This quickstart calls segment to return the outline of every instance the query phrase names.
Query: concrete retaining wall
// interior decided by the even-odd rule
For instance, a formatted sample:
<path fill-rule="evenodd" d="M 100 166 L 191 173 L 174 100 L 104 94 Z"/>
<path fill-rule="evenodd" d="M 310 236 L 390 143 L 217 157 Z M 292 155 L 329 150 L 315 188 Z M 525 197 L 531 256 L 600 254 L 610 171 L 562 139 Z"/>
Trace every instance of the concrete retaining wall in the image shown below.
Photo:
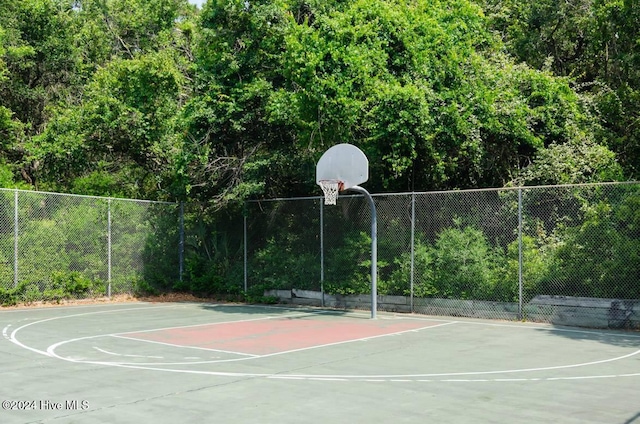
<path fill-rule="evenodd" d="M 291 290 L 268 290 L 264 292 L 265 296 L 272 296 L 278 298 L 281 303 L 288 303 L 300 305 L 319 306 L 342 309 L 371 309 L 371 295 L 352 295 L 348 296 L 323 294 L 322 292 L 294 289 Z M 391 312 L 411 312 L 410 298 L 403 296 L 383 296 L 377 297 L 378 309 Z"/>
<path fill-rule="evenodd" d="M 539 295 L 532 299 L 524 308 L 525 317 L 529 320 L 549 322 L 558 325 L 578 326 L 582 327 L 619 329 L 624 328 L 636 329 L 640 328 L 640 300 L 628 300 L 559 296 L 551 296 Z"/>
<path fill-rule="evenodd" d="M 545 322 L 561 325 L 593 328 L 630 329 L 640 329 L 640 300 L 628 300 L 539 295 L 523 306 L 523 319 L 536 322 Z M 414 298 L 412 308 L 410 297 L 380 295 L 377 299 L 378 309 L 382 311 L 397 312 L 412 312 L 433 315 L 515 320 L 520 319 L 517 303 L 450 299 Z M 292 289 L 294 290 L 273 290 L 265 291 L 265 296 L 275 296 L 281 303 L 314 306 L 322 306 L 341 309 L 371 309 L 371 299 L 370 295 L 354 295 L 350 296 L 330 295 L 315 291 Z"/>

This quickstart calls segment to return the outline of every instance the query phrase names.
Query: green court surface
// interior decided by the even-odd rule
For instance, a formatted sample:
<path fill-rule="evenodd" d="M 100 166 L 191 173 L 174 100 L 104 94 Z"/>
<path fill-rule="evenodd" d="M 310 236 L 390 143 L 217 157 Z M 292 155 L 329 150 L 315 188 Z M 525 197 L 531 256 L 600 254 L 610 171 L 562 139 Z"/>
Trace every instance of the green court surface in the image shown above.
<path fill-rule="evenodd" d="M 372 321 L 368 313 L 296 308 L 194 303 L 125 303 L 63 307 L 0 310 L 0 401 L 0 423 L 203 423 L 608 423 L 640 423 L 640 334 L 635 332 L 594 331 L 537 324 L 381 313 Z"/>

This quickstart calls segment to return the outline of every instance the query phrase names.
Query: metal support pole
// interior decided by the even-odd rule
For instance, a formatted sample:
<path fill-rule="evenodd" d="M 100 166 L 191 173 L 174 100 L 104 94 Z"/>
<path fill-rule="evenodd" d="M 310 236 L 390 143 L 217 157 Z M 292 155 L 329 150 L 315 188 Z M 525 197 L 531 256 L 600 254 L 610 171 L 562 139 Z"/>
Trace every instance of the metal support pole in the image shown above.
<path fill-rule="evenodd" d="M 179 281 L 181 282 L 183 281 L 184 265 L 184 245 L 185 241 L 184 224 L 184 202 L 180 202 L 179 230 Z"/>
<path fill-rule="evenodd" d="M 18 273 L 18 248 L 19 244 L 18 240 L 19 236 L 19 225 L 18 202 L 18 190 L 16 189 L 14 193 L 14 288 L 18 287 L 19 280 Z"/>
<path fill-rule="evenodd" d="M 523 318 L 523 247 L 522 232 L 523 228 L 522 207 L 522 190 L 520 187 L 518 190 L 518 256 L 519 254 L 518 262 L 519 296 L 518 315 L 520 320 L 524 319 Z"/>
<path fill-rule="evenodd" d="M 325 305 L 324 280 L 324 222 L 323 215 L 324 217 L 323 208 L 324 204 L 320 200 L 320 229 L 319 227 L 320 233 L 320 280 L 321 302 L 321 306 L 324 307 Z"/>
<path fill-rule="evenodd" d="M 377 311 L 377 217 L 375 204 L 371 195 L 366 189 L 356 185 L 349 189 L 364 194 L 371 208 L 372 221 L 371 230 L 371 258 L 371 301 L 372 305 L 371 310 L 371 318 L 375 320 Z"/>
<path fill-rule="evenodd" d="M 111 292 L 112 270 L 112 245 L 111 222 L 111 203 L 112 199 L 108 199 L 107 229 L 107 241 L 108 259 L 107 282 L 107 297 L 111 298 Z"/>
<path fill-rule="evenodd" d="M 413 314 L 414 310 L 414 287 L 415 265 L 415 192 L 412 192 L 411 211 L 411 251 L 410 274 L 410 310 Z"/>

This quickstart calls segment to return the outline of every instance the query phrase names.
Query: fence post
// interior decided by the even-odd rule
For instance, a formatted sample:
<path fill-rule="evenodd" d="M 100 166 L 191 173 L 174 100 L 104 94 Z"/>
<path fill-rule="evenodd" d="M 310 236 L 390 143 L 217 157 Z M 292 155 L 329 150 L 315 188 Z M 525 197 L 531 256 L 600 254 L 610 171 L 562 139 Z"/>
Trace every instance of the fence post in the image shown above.
<path fill-rule="evenodd" d="M 18 275 L 18 247 L 19 225 L 18 202 L 18 192 L 17 188 L 14 192 L 14 288 L 17 288 L 19 280 Z"/>
<path fill-rule="evenodd" d="M 244 258 L 243 258 L 244 288 L 244 292 L 247 293 L 248 287 L 248 249 L 247 242 L 248 244 L 247 227 L 247 218 L 248 212 L 247 201 L 245 201 L 243 211 L 243 254 Z"/>
<path fill-rule="evenodd" d="M 518 188 L 518 256 L 518 283 L 519 293 L 518 300 L 519 298 L 518 313 L 519 319 L 522 320 L 523 318 L 523 247 L 522 232 L 523 228 L 522 207 L 522 188 Z"/>
<path fill-rule="evenodd" d="M 179 281 L 181 282 L 183 281 L 184 263 L 184 243 L 185 239 L 184 228 L 184 202 L 180 202 L 179 219 Z"/>

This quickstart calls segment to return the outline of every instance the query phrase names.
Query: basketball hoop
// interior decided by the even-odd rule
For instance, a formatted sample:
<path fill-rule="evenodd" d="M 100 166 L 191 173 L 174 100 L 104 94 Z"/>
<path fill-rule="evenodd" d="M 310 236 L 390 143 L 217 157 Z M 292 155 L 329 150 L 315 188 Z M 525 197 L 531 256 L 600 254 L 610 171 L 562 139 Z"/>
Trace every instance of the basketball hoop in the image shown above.
<path fill-rule="evenodd" d="M 338 180 L 322 180 L 317 183 L 321 186 L 324 193 L 325 199 L 324 205 L 336 205 L 339 191 L 343 188 L 343 183 Z"/>
<path fill-rule="evenodd" d="M 323 153 L 316 165 L 316 183 L 321 186 L 325 199 L 324 205 L 336 205 L 339 192 L 350 190 L 358 192 L 365 196 L 371 208 L 372 225 L 371 234 L 371 319 L 376 318 L 377 302 L 377 218 L 375 204 L 372 197 L 367 190 L 358 185 L 368 180 L 369 172 L 369 163 L 365 154 L 356 146 L 346 143 L 341 143 L 333 146 Z M 321 206 L 320 211 L 320 228 L 324 228 L 323 223 L 323 210 Z M 321 247 L 323 238 L 321 229 L 320 233 Z M 323 280 L 323 275 L 321 271 L 321 285 Z"/>

